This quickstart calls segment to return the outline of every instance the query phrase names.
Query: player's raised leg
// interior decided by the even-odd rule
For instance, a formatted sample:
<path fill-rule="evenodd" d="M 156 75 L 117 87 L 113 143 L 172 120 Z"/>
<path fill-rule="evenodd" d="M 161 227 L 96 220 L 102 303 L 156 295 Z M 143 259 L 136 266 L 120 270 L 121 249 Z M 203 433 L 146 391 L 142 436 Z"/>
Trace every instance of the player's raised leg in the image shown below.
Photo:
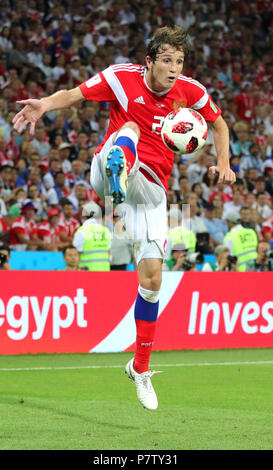
<path fill-rule="evenodd" d="M 114 205 L 124 202 L 126 197 L 128 180 L 128 176 L 135 162 L 137 155 L 137 151 L 136 149 L 139 138 L 140 132 L 139 128 L 135 122 L 127 122 L 117 133 L 112 147 L 108 151 L 105 156 L 104 162 L 104 166 L 106 189 L 106 193 L 112 196 Z"/>
<path fill-rule="evenodd" d="M 162 259 L 157 259 L 147 258 L 141 260 L 138 267 L 140 284 L 137 298 L 135 306 L 135 319 L 137 332 L 135 357 L 128 362 L 125 370 L 129 377 L 135 382 L 138 398 L 141 404 L 146 408 L 150 410 L 155 410 L 158 406 L 158 402 L 157 397 L 151 382 L 151 376 L 155 373 L 149 370 L 149 362 L 155 336 L 156 327 L 159 305 L 159 294 L 161 282 Z"/>

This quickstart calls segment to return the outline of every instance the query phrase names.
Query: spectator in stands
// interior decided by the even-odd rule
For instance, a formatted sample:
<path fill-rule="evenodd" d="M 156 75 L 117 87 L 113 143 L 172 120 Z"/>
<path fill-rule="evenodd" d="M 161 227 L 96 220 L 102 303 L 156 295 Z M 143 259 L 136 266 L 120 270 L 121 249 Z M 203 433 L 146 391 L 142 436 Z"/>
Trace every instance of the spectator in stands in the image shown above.
<path fill-rule="evenodd" d="M 260 217 L 256 208 L 251 208 L 251 221 L 254 225 L 258 238 L 258 240 L 263 239 L 262 230 L 262 222 L 261 217 Z"/>
<path fill-rule="evenodd" d="M 207 202 L 204 197 L 203 192 L 204 194 L 203 188 L 201 183 L 194 183 L 191 189 L 191 192 L 195 193 L 197 195 L 198 201 L 197 199 L 198 204 L 202 209 L 206 206 Z"/>
<path fill-rule="evenodd" d="M 35 168 L 39 168 L 41 161 L 40 155 L 38 153 L 34 152 L 28 156 L 27 157 L 28 166 L 24 169 L 22 169 L 19 173 L 19 177 L 25 182 L 22 184 L 26 184 L 27 183 L 30 171 Z"/>
<path fill-rule="evenodd" d="M 177 191 L 175 191 L 177 197 L 177 201 L 183 203 L 184 198 L 185 200 L 185 195 L 190 192 L 191 189 L 189 183 L 188 178 L 185 176 L 180 176 L 178 180 L 179 188 Z"/>
<path fill-rule="evenodd" d="M 240 216 L 240 219 L 242 226 L 246 227 L 250 227 L 255 229 L 254 225 L 252 221 L 251 214 L 251 208 L 247 206 L 242 206 L 239 212 Z"/>
<path fill-rule="evenodd" d="M 24 188 L 23 187 L 19 187 L 15 189 L 12 194 L 16 201 L 16 205 L 17 204 L 19 208 L 22 208 L 26 200 L 27 194 Z"/>
<path fill-rule="evenodd" d="M 60 225 L 60 211 L 56 208 L 50 208 L 47 214 L 48 219 L 40 223 L 37 228 L 37 234 L 39 238 L 43 243 L 43 249 L 47 251 L 58 251 L 63 249 L 70 244 L 70 242 L 66 234 L 64 226 Z"/>
<path fill-rule="evenodd" d="M 13 166 L 7 163 L 3 164 L 0 169 L 0 197 L 5 201 L 9 198 L 12 192 L 13 188 L 11 184 L 12 170 Z"/>
<path fill-rule="evenodd" d="M 264 178 L 264 177 L 259 176 L 254 183 L 254 188 L 252 192 L 257 196 L 258 193 L 262 192 L 266 194 L 268 201 L 272 201 L 271 200 L 270 194 L 266 191 L 266 182 Z"/>
<path fill-rule="evenodd" d="M 264 221 L 269 218 L 272 214 L 272 204 L 271 199 L 268 198 L 266 193 L 265 191 L 261 191 L 257 193 L 256 197 L 257 207 L 257 211 L 263 221 Z"/>
<path fill-rule="evenodd" d="M 57 207 L 61 199 L 65 197 L 68 197 L 71 191 L 68 186 L 68 182 L 66 176 L 63 171 L 57 171 L 55 175 L 54 182 L 54 186 L 50 188 L 49 189 L 47 193 L 47 201 L 49 206 L 53 207 Z"/>
<path fill-rule="evenodd" d="M 32 141 L 31 140 L 31 144 L 38 153 L 39 154 L 41 159 L 45 158 L 48 154 L 51 148 L 51 147 L 47 139 L 45 131 L 45 128 L 43 124 L 38 125 L 36 128 L 35 135 Z"/>
<path fill-rule="evenodd" d="M 252 192 L 255 188 L 255 184 L 259 176 L 257 168 L 250 168 L 244 172 L 244 176 L 246 183 L 248 192 Z"/>
<path fill-rule="evenodd" d="M 57 135 L 61 136 L 63 142 L 67 142 L 68 140 L 68 133 L 66 128 L 65 127 L 65 122 L 63 114 L 59 114 L 55 116 L 53 116 L 54 124 L 50 126 L 50 130 L 48 132 L 49 141 L 50 145 L 53 145 Z M 51 94 L 49 89 L 47 94 Z M 52 113 L 56 113 L 56 111 L 52 111 Z M 53 86 L 54 84 L 56 82 L 53 82 Z M 55 89 L 55 85 L 54 87 L 53 91 Z"/>
<path fill-rule="evenodd" d="M 217 191 L 217 181 L 218 179 L 216 175 L 212 175 L 208 170 L 204 173 L 202 180 L 201 184 L 200 182 L 203 192 L 203 197 L 207 202 L 209 199 L 210 195 L 216 191 Z"/>
<path fill-rule="evenodd" d="M 71 193 L 68 197 L 68 198 L 73 204 L 74 210 L 77 210 L 79 206 L 79 202 L 80 200 L 84 200 L 86 199 L 86 195 L 87 189 L 86 184 L 82 182 L 83 183 L 77 183 L 74 187 Z"/>
<path fill-rule="evenodd" d="M 23 207 L 21 211 L 21 215 L 15 219 L 12 223 L 10 227 L 10 246 L 12 250 L 19 251 L 31 250 L 34 251 L 38 248 L 42 250 L 44 246 L 44 242 L 38 238 L 36 224 L 34 218 L 36 210 L 34 205 L 31 201 L 26 203 Z"/>
<path fill-rule="evenodd" d="M 77 121 L 74 118 L 74 125 L 75 127 L 75 122 L 77 122 L 80 129 L 76 131 L 74 131 L 74 137 L 71 132 L 69 136 L 72 145 L 71 148 L 71 159 L 73 160 L 77 159 L 78 154 L 81 148 L 87 149 L 88 139 L 88 137 L 86 133 L 81 130 L 82 125 L 81 120 L 77 118 Z"/>
<path fill-rule="evenodd" d="M 226 214 L 231 211 L 235 211 L 239 212 L 241 208 L 243 205 L 243 198 L 241 192 L 238 190 L 233 190 L 233 196 L 231 201 L 228 201 L 224 203 L 223 216 L 224 218 Z"/>
<path fill-rule="evenodd" d="M 42 182 L 42 174 L 40 168 L 35 168 L 31 170 L 29 174 L 27 183 L 26 187 L 28 187 L 33 184 L 37 185 L 40 195 L 47 195 L 47 192 L 45 187 Z"/>
<path fill-rule="evenodd" d="M 106 133 L 108 127 L 109 121 L 108 116 L 105 114 L 100 114 L 98 118 L 98 128 L 99 140 L 99 144 L 101 143 Z"/>
<path fill-rule="evenodd" d="M 244 81 L 241 86 L 241 89 L 239 93 L 235 95 L 233 103 L 234 103 L 236 111 L 237 119 L 244 121 L 249 124 L 253 123 L 255 115 L 255 100 L 252 87 L 251 86 L 251 82 L 247 81 Z"/>
<path fill-rule="evenodd" d="M 85 179 L 84 177 L 84 173 L 83 162 L 77 158 L 78 159 L 73 160 L 72 163 L 72 170 L 67 175 L 67 179 L 68 177 L 70 187 L 73 188 L 77 183 L 81 182 Z"/>
<path fill-rule="evenodd" d="M 204 210 L 204 214 L 202 217 L 203 221 L 208 232 L 210 236 L 210 240 L 214 248 L 219 245 L 223 243 L 224 237 L 228 230 L 227 229 L 227 225 L 224 223 L 223 225 L 223 220 L 215 218 L 215 208 L 212 204 L 208 203 L 205 208 Z"/>
<path fill-rule="evenodd" d="M 238 155 L 234 154 L 230 159 L 230 165 L 232 169 L 235 173 L 236 174 L 236 178 L 241 176 L 242 171 L 241 173 L 240 162 L 240 157 Z"/>
<path fill-rule="evenodd" d="M 28 187 L 27 198 L 32 201 L 32 202 L 36 209 L 35 217 L 34 218 L 36 222 L 37 223 L 41 222 L 46 216 L 48 208 L 47 199 L 45 195 L 46 194 L 40 194 L 39 190 L 38 185 L 34 184 L 30 184 Z"/>
<path fill-rule="evenodd" d="M 245 200 L 245 206 L 250 207 L 248 208 L 253 209 L 257 207 L 256 197 L 255 194 L 251 193 L 247 193 Z"/>
<path fill-rule="evenodd" d="M 206 146 L 205 146 L 196 154 L 197 162 L 193 161 L 189 163 L 187 170 L 187 175 L 191 188 L 193 184 L 197 182 L 201 183 L 203 179 L 204 174 L 207 172 L 209 165 L 210 167 L 213 163 L 214 159 L 212 155 L 208 153 L 207 149 L 206 151 Z"/>
<path fill-rule="evenodd" d="M 265 240 L 269 242 L 272 240 L 273 240 L 273 216 L 272 216 L 263 221 L 262 222 L 262 234 Z"/>
<path fill-rule="evenodd" d="M 83 171 L 85 175 L 86 171 L 90 171 L 91 159 L 89 159 L 88 149 L 81 149 L 78 154 L 78 161 L 81 161 L 83 165 Z M 89 180 L 90 182 L 90 179 Z"/>
<path fill-rule="evenodd" d="M 263 161 L 260 147 L 257 143 L 253 142 L 249 147 L 249 152 L 248 154 L 241 157 L 240 162 L 240 172 L 244 174 L 247 169 L 251 168 L 256 168 L 258 173 L 258 175 L 262 175 L 263 171 Z"/>
<path fill-rule="evenodd" d="M 72 168 L 72 167 L 71 163 L 69 159 L 70 155 L 71 144 L 70 144 L 67 142 L 62 142 L 58 147 L 62 170 L 65 174 L 71 172 Z"/>
<path fill-rule="evenodd" d="M 200 233 L 204 233 L 204 232 L 208 233 L 208 231 L 202 217 L 199 214 L 198 216 L 199 211 L 198 208 L 197 203 L 194 203 L 190 205 L 191 223 L 191 229 L 195 234 Z"/>
<path fill-rule="evenodd" d="M 8 151 L 8 143 L 5 137 L 4 136 L 0 136 L 0 165 L 7 164 L 13 165 L 13 161 Z"/>
<path fill-rule="evenodd" d="M 61 162 L 59 158 L 54 157 L 50 160 L 49 164 L 49 168 L 48 172 L 45 173 L 42 178 L 42 182 L 44 186 L 47 190 L 54 187 L 55 185 L 55 179 L 57 172 L 61 172 Z"/>
<path fill-rule="evenodd" d="M 216 218 L 221 219 L 222 219 L 223 213 L 223 208 L 224 206 L 223 199 L 219 193 L 218 195 L 217 191 L 210 199 L 210 203 L 214 206 L 215 210 L 215 214 Z"/>
<path fill-rule="evenodd" d="M 273 135 L 273 111 L 271 106 L 271 109 L 270 114 L 265 117 L 264 121 L 265 129 L 265 133 L 268 135 Z"/>
<path fill-rule="evenodd" d="M 172 189 L 169 189 L 166 198 L 167 196 L 167 208 L 170 209 L 172 205 L 172 204 L 176 204 L 178 201 L 176 192 Z M 183 204 L 183 201 L 182 202 Z"/>
<path fill-rule="evenodd" d="M 77 229 L 79 228 L 80 224 L 74 216 L 75 213 L 72 202 L 70 201 L 66 198 L 62 198 L 60 201 L 60 206 L 62 207 L 62 211 L 60 215 L 60 219 L 59 224 L 63 226 L 65 230 L 67 236 L 70 242 L 72 243 L 73 237 Z"/>
<path fill-rule="evenodd" d="M 265 164 L 265 181 L 266 183 L 265 188 L 266 192 L 270 194 L 271 198 L 273 198 L 273 161 L 271 164 L 267 166 Z"/>

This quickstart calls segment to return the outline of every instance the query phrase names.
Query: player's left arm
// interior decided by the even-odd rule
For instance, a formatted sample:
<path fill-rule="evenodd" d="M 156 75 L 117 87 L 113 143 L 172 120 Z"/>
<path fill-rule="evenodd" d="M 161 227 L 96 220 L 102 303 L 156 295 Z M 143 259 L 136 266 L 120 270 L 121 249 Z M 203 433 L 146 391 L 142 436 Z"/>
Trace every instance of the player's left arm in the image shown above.
<path fill-rule="evenodd" d="M 229 152 L 229 132 L 227 124 L 222 117 L 220 108 L 215 104 L 205 88 L 205 87 L 195 80 L 192 80 L 184 83 L 184 89 L 186 85 L 186 95 L 188 106 L 199 111 L 210 126 L 211 124 L 217 155 L 217 164 L 209 168 L 212 174 L 219 173 L 219 182 L 234 183 L 236 179 L 234 172 L 230 169 Z"/>
<path fill-rule="evenodd" d="M 219 173 L 219 182 L 229 183 L 233 184 L 236 180 L 235 173 L 231 170 L 230 166 L 229 151 L 229 133 L 228 126 L 220 114 L 215 121 L 211 123 L 216 151 L 217 153 L 217 162 L 216 166 L 212 166 L 209 170 L 213 174 Z"/>

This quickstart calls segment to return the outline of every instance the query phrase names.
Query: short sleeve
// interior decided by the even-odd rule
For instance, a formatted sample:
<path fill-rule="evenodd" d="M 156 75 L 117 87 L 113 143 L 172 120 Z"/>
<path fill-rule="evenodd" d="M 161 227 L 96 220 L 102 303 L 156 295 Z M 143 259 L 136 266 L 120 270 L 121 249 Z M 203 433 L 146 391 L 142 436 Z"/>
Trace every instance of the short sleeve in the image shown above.
<path fill-rule="evenodd" d="M 86 100 L 95 101 L 112 101 L 116 99 L 114 94 L 104 77 L 103 72 L 98 73 L 81 84 L 79 87 L 82 93 Z"/>

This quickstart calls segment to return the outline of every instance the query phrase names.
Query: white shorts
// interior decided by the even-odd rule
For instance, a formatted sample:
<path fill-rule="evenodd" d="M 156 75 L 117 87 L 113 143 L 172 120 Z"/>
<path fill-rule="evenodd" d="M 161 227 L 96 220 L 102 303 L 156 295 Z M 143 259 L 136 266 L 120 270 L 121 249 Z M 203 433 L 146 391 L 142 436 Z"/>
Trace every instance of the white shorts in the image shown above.
<path fill-rule="evenodd" d="M 128 187 L 125 202 L 120 205 L 121 215 L 128 237 L 134 241 L 134 252 L 137 265 L 143 258 L 164 258 L 167 233 L 167 222 L 166 195 L 164 189 L 156 183 L 150 181 L 139 171 L 140 165 L 137 156 L 136 161 L 130 172 L 128 179 Z M 103 201 L 108 194 L 106 189 L 104 171 L 103 167 L 105 154 L 113 144 L 113 134 L 105 143 L 100 152 L 93 157 L 91 168 L 90 182 L 94 190 Z"/>

